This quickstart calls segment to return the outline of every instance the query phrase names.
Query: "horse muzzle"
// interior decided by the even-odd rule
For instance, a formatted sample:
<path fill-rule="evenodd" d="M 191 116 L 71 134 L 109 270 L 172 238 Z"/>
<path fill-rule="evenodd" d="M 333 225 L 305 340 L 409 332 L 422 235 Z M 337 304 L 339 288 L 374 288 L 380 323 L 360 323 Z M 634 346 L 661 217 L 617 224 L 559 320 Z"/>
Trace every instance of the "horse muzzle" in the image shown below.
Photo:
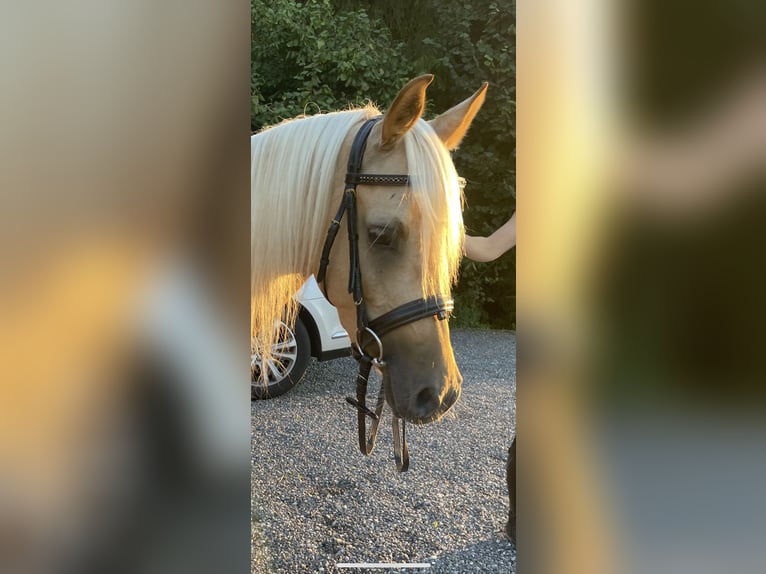
<path fill-rule="evenodd" d="M 387 401 L 395 416 L 417 425 L 427 424 L 438 420 L 459 400 L 462 378 L 458 373 L 456 381 L 444 381 L 440 383 L 428 382 L 419 384 L 415 381 L 404 381 L 400 379 L 393 379 L 388 369 L 384 372 L 383 383 Z"/>

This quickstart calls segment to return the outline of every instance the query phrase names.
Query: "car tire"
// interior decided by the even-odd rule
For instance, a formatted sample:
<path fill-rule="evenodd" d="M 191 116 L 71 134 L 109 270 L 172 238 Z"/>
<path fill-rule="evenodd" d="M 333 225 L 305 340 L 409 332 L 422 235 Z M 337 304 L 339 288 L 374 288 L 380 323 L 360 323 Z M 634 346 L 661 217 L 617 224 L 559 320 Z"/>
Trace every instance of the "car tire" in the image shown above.
<path fill-rule="evenodd" d="M 300 382 L 304 374 L 311 356 L 311 342 L 307 328 L 298 317 L 293 329 L 287 328 L 287 337 L 274 344 L 274 358 L 269 365 L 270 372 L 267 383 L 256 383 L 257 373 L 257 358 L 251 354 L 251 398 L 258 400 L 273 398 L 284 394 Z"/>

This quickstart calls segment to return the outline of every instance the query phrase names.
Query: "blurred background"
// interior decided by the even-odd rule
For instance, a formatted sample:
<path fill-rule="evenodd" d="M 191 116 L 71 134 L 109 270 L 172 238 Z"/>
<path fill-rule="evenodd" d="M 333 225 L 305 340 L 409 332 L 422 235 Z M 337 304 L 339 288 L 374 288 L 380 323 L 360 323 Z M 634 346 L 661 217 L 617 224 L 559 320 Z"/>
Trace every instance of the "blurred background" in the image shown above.
<path fill-rule="evenodd" d="M 249 197 L 249 141 L 246 73 L 249 48 L 247 3 L 87 1 L 4 3 L 0 14 L 0 205 L 1 252 L 0 290 L 0 571 L 7 573 L 88 572 L 185 572 L 246 571 L 249 565 L 249 403 L 247 357 Z"/>
<path fill-rule="evenodd" d="M 762 490 L 766 472 L 763 460 L 764 429 L 764 271 L 758 255 L 764 240 L 766 141 L 766 10 L 761 2 L 624 2 L 545 0 L 519 3 L 517 13 L 518 238 L 517 273 L 518 363 L 519 571 L 586 572 L 759 572 L 766 562 L 761 542 L 766 528 Z"/>

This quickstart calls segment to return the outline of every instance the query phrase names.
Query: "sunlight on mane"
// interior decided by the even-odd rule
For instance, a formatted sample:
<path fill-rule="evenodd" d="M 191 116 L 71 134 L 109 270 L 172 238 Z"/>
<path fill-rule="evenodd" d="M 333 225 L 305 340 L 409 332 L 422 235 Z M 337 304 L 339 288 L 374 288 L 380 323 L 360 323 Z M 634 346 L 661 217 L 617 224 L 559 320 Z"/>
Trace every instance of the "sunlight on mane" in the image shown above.
<path fill-rule="evenodd" d="M 422 219 L 421 232 L 421 247 L 423 251 L 423 296 L 439 295 L 448 296 L 456 279 L 463 248 L 464 230 L 462 215 L 462 193 L 457 173 L 449 153 L 438 136 L 427 122 L 421 119 L 405 136 L 404 140 L 409 171 L 412 183 L 412 196 L 420 211 Z"/>
<path fill-rule="evenodd" d="M 310 274 L 316 273 L 326 230 L 336 206 L 331 201 L 338 170 L 345 170 L 346 158 L 338 158 L 344 139 L 365 120 L 380 113 L 370 105 L 365 108 L 294 118 L 263 130 L 251 138 L 251 336 L 256 351 L 268 359 L 279 333 L 274 330 L 275 320 L 281 317 L 291 325 L 298 309 L 292 297 Z M 412 185 L 411 195 L 421 215 L 420 241 L 423 265 L 422 284 L 423 296 L 440 295 L 447 297 L 456 278 L 464 237 L 462 217 L 462 193 L 450 154 L 428 123 L 422 119 L 403 137 Z"/>

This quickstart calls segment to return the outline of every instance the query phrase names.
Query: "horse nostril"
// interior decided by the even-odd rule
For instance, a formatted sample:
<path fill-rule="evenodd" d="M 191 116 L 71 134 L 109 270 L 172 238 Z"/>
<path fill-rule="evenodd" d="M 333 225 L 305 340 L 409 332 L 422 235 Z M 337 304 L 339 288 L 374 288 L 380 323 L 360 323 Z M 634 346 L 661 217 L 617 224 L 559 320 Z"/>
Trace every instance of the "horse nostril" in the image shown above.
<path fill-rule="evenodd" d="M 438 409 L 439 405 L 439 398 L 436 392 L 430 387 L 426 387 L 417 394 L 415 398 L 415 409 L 420 417 L 428 416 Z"/>

